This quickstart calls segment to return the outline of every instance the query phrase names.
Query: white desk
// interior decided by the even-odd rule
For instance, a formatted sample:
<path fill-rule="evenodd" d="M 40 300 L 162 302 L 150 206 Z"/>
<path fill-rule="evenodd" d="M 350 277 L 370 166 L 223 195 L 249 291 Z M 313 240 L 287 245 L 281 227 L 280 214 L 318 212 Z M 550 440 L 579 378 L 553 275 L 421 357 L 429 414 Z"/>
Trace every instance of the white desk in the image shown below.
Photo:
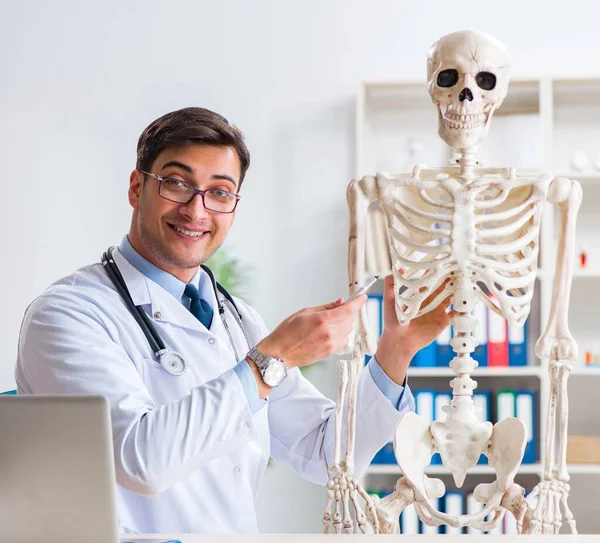
<path fill-rule="evenodd" d="M 382 541 L 400 541 L 404 543 L 456 543 L 468 541 L 473 543 L 480 540 L 480 535 L 426 535 L 403 535 L 401 540 L 395 539 L 399 536 L 381 535 L 355 535 L 295 534 L 284 534 L 242 535 L 236 534 L 220 535 L 186 534 L 148 534 L 132 537 L 122 536 L 121 542 L 157 543 L 172 540 L 178 540 L 184 543 L 327 543 L 332 543 L 332 541 L 354 543 L 382 543 Z M 485 535 L 485 543 L 507 543 L 517 540 L 521 543 L 548 543 L 548 536 L 529 536 Z M 577 536 L 565 535 L 560 535 L 552 538 L 552 543 L 600 543 L 600 535 L 581 535 Z"/>

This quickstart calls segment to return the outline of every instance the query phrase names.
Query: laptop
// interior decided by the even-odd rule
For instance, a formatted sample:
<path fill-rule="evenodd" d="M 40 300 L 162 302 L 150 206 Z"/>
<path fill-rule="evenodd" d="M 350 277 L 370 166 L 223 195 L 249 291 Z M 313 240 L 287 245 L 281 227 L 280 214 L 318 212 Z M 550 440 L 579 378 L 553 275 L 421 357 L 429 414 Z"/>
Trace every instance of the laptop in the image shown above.
<path fill-rule="evenodd" d="M 100 396 L 0 396 L 0 540 L 14 543 L 119 543 L 119 532 L 109 406 L 107 400 Z"/>

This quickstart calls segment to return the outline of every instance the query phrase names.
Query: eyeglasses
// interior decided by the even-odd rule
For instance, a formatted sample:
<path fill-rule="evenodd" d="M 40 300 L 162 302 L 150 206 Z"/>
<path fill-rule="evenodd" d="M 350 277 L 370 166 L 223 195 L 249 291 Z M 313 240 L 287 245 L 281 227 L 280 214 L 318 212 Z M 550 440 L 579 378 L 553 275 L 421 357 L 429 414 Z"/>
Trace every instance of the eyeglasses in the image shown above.
<path fill-rule="evenodd" d="M 197 194 L 201 196 L 206 210 L 217 213 L 232 213 L 235 209 L 241 197 L 237 194 L 219 188 L 204 190 L 197 189 L 193 184 L 174 178 L 164 177 L 140 170 L 138 171 L 155 179 L 159 182 L 159 195 L 163 198 L 174 203 L 187 204 L 191 202 Z"/>

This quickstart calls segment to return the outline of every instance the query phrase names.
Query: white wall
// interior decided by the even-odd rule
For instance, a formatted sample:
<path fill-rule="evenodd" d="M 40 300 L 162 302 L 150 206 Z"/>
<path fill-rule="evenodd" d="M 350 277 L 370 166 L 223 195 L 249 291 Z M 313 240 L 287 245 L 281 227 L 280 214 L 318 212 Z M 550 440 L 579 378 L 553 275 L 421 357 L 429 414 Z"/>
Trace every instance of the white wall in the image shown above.
<path fill-rule="evenodd" d="M 469 27 L 489 32 L 504 42 L 512 53 L 514 75 L 600 75 L 599 8 L 594 0 L 562 2 L 510 0 L 501 2 L 469 2 L 386 0 L 248 0 L 168 2 L 154 0 L 86 2 L 84 1 L 3 2 L 0 24 L 0 165 L 2 254 L 0 272 L 2 287 L 0 389 L 12 388 L 17 336 L 24 308 L 48 283 L 82 265 L 96 261 L 108 244 L 117 244 L 127 230 L 130 211 L 126 199 L 129 172 L 134 167 L 137 136 L 148 123 L 165 112 L 191 104 L 216 109 L 244 129 L 253 158 L 229 247 L 254 271 L 253 301 L 271 326 L 298 308 L 331 300 L 346 292 L 346 220 L 345 187 L 352 175 L 354 97 L 360 79 L 424 77 L 426 50 L 442 34 Z M 319 531 L 325 492 L 276 466 L 268 473 L 259 502 L 260 524 L 264 531 Z M 336 374 L 327 368 L 312 372 L 328 394 L 334 390 Z"/>

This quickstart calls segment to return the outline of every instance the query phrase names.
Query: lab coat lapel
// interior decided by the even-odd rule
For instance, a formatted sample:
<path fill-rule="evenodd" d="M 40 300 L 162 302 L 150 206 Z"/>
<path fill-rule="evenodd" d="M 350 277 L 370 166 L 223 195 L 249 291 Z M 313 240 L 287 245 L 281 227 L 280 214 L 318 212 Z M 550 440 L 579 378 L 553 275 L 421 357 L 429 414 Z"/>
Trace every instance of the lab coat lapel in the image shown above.
<path fill-rule="evenodd" d="M 126 260 L 116 249 L 112 254 L 122 275 L 135 305 L 141 305 L 152 320 L 163 323 L 167 322 L 174 326 L 205 334 L 209 333 L 199 320 L 178 300 L 156 283 L 141 273 Z M 216 309 L 213 305 L 214 313 L 212 329 L 218 314 Z"/>

